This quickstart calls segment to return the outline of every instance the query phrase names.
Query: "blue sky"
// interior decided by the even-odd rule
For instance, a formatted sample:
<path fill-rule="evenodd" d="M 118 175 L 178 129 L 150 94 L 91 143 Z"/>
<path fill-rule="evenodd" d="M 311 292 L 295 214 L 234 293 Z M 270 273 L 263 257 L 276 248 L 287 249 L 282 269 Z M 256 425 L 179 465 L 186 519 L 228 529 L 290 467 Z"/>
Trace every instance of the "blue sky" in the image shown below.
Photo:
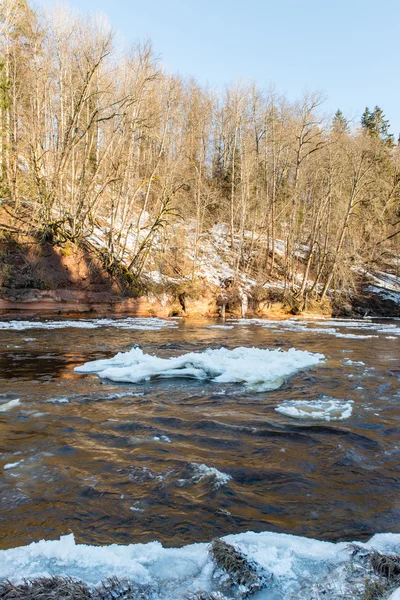
<path fill-rule="evenodd" d="M 366 105 L 372 108 L 377 104 L 382 107 L 391 124 L 391 132 L 397 137 L 400 132 L 400 0 L 285 0 L 200 0 L 196 2 L 177 0 L 70 0 L 70 5 L 85 12 L 105 12 L 114 29 L 130 44 L 150 37 L 155 51 L 169 70 L 187 77 L 192 77 L 217 90 L 236 80 L 255 81 L 258 86 L 268 88 L 271 84 L 290 99 L 297 99 L 304 90 L 324 92 L 327 99 L 322 110 L 328 114 L 340 107 L 346 117 L 357 123 Z M 52 4 L 53 0 L 36 0 L 36 4 Z"/>

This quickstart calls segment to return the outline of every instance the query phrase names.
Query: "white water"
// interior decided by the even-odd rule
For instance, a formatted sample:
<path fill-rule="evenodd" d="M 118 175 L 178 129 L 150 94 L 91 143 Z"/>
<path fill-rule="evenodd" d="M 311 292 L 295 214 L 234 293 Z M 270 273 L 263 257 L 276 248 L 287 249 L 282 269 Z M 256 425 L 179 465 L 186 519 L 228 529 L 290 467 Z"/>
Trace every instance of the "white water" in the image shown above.
<path fill-rule="evenodd" d="M 200 543 L 178 548 L 165 548 L 158 542 L 139 544 L 102 546 L 98 547 L 76 544 L 74 537 L 71 533 L 56 541 L 42 541 L 23 547 L 0 551 L 0 579 L 8 579 L 14 583 L 42 576 L 63 575 L 81 579 L 87 583 L 94 585 L 109 577 L 127 578 L 142 585 L 147 585 L 155 592 L 153 597 L 170 600 L 182 597 L 187 593 L 201 590 L 211 591 L 215 582 L 213 575 L 214 566 L 208 552 L 208 544 Z M 272 585 L 256 595 L 259 600 L 294 598 L 306 600 L 309 596 L 304 590 L 331 574 L 331 584 L 340 592 L 346 583 L 340 579 L 338 567 L 350 560 L 350 551 L 346 542 L 336 543 L 324 542 L 296 536 L 266 532 L 262 533 L 247 533 L 225 536 L 225 540 L 243 552 L 273 576 Z M 385 552 L 398 552 L 400 548 L 400 534 L 377 534 L 369 542 L 359 545 L 367 549 L 375 549 Z"/>
<path fill-rule="evenodd" d="M 89 362 L 74 369 L 79 373 L 96 373 L 102 378 L 117 382 L 139 383 L 157 378 L 187 378 L 203 380 L 209 380 L 219 383 L 243 383 L 257 391 L 273 390 L 281 386 L 285 378 L 289 377 L 302 369 L 319 364 L 324 359 L 324 355 L 291 349 L 287 351 L 240 347 L 233 350 L 222 348 L 215 350 L 211 349 L 198 353 L 190 353 L 166 359 L 144 354 L 140 347 L 134 347 L 129 352 L 121 353 L 110 359 Z"/>

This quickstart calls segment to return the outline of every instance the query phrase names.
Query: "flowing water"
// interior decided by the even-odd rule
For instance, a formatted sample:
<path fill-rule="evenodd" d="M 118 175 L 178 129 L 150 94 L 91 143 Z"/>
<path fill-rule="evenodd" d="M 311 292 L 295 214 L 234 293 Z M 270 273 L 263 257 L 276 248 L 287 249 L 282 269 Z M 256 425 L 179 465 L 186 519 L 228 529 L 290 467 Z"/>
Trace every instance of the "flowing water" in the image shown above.
<path fill-rule="evenodd" d="M 250 531 L 287 533 L 325 541 L 366 540 L 378 532 L 400 532 L 399 458 L 400 370 L 400 320 L 326 321 L 235 321 L 223 323 L 201 320 L 126 319 L 121 321 L 0 322 L 0 550 L 24 545 L 41 539 L 52 540 L 73 532 L 77 543 L 94 545 L 127 544 L 157 540 L 169 548 L 210 540 L 217 536 Z M 177 378 L 150 380 L 138 383 L 118 383 L 73 370 L 89 361 L 108 358 L 131 349 L 136 344 L 147 354 L 167 358 L 219 348 L 295 349 L 325 355 L 324 362 L 299 370 L 273 391 L 260 391 L 243 383 Z"/>

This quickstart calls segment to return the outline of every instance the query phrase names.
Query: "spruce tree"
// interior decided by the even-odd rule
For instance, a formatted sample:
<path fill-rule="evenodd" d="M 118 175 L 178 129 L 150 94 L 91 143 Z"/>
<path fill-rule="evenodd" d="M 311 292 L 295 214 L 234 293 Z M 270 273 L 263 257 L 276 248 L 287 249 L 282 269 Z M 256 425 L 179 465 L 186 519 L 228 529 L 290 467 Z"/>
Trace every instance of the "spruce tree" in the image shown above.
<path fill-rule="evenodd" d="M 349 128 L 347 119 L 344 116 L 341 110 L 339 109 L 338 109 L 335 114 L 332 121 L 332 126 L 334 133 L 342 134 L 349 133 Z"/>
<path fill-rule="evenodd" d="M 376 105 L 372 113 L 367 106 L 361 118 L 361 124 L 365 133 L 374 137 L 380 138 L 386 145 L 392 146 L 394 142 L 393 135 L 389 133 L 389 121 L 386 119 L 382 109 Z"/>

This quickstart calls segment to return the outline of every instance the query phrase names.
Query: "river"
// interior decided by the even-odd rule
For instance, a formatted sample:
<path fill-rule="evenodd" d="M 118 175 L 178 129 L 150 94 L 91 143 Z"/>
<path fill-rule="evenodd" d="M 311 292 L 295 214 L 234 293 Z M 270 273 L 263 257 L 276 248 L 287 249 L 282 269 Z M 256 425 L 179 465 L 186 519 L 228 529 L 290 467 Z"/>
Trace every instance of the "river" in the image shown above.
<path fill-rule="evenodd" d="M 285 533 L 329 542 L 366 541 L 376 533 L 400 533 L 399 471 L 400 449 L 399 423 L 400 405 L 400 320 L 231 321 L 135 319 L 88 321 L 0 321 L 0 549 L 4 550 L 43 540 L 55 540 L 72 532 L 78 545 L 138 544 L 156 540 L 172 548 L 248 531 Z M 168 358 L 220 348 L 294 349 L 324 356 L 318 364 L 297 370 L 276 389 L 266 392 L 238 381 L 216 382 L 212 378 L 192 379 L 178 377 L 123 383 L 73 371 L 86 363 L 129 351 L 136 344 L 145 354 Z"/>

